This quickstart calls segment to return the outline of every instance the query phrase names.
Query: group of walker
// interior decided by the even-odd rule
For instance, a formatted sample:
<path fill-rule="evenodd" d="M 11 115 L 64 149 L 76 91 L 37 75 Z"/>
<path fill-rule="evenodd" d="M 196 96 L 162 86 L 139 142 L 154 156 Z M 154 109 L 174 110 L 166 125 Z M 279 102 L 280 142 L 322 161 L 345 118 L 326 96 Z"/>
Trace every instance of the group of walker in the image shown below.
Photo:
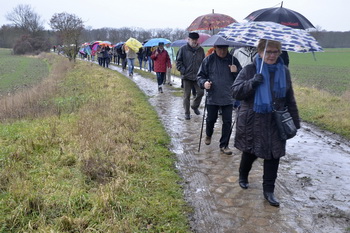
<path fill-rule="evenodd" d="M 156 71 L 157 83 L 159 93 L 163 93 L 163 84 L 171 84 L 171 74 L 172 64 L 176 63 L 176 68 L 180 73 L 182 81 L 184 116 L 185 120 L 191 120 L 190 108 L 197 115 L 201 115 L 199 108 L 205 92 L 205 101 L 199 146 L 198 151 L 200 148 L 204 119 L 206 120 L 205 141 L 206 146 L 211 144 L 215 124 L 220 113 L 222 120 L 221 136 L 219 140 L 219 148 L 221 153 L 231 155 L 232 151 L 229 147 L 229 142 L 233 127 L 235 122 L 235 131 L 234 146 L 242 152 L 239 170 L 239 186 L 243 189 L 249 189 L 249 182 L 248 177 L 254 161 L 258 158 L 263 159 L 263 195 L 270 205 L 278 207 L 281 203 L 275 198 L 274 192 L 280 158 L 286 154 L 286 140 L 280 139 L 276 122 L 273 117 L 273 111 L 288 108 L 296 127 L 300 129 L 300 121 L 288 66 L 289 60 L 282 51 L 280 42 L 261 39 L 256 47 L 241 47 L 230 54 L 228 44 L 215 44 L 212 52 L 206 56 L 204 50 L 198 42 L 199 34 L 195 32 L 189 32 L 187 44 L 180 47 L 175 58 L 174 49 L 160 41 L 157 47 L 144 49 L 147 55 L 146 60 L 149 64 L 149 71 Z M 120 48 L 123 54 L 121 57 L 123 70 L 125 70 L 127 59 L 129 77 L 133 75 L 134 61 L 138 53 L 124 45 Z M 194 88 L 196 92 L 191 104 L 191 93 Z M 234 123 L 232 119 L 234 109 L 236 111 Z M 142 59 L 139 66 L 142 70 Z M 119 59 L 113 61 L 119 64 Z M 239 101 L 239 106 L 235 104 Z"/>

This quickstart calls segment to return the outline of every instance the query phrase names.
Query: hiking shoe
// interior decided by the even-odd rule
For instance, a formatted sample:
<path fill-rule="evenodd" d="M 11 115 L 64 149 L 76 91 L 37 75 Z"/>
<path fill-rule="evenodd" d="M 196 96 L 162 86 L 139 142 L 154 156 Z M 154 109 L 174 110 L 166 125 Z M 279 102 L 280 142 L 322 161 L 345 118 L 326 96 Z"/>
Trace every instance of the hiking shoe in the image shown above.
<path fill-rule="evenodd" d="M 211 143 L 211 137 L 207 136 L 206 136 L 205 140 L 205 144 L 208 145 L 212 144 Z"/>
<path fill-rule="evenodd" d="M 190 120 L 191 119 L 190 114 L 185 114 L 185 118 L 186 120 Z"/>
<path fill-rule="evenodd" d="M 232 154 L 232 152 L 230 148 L 228 147 L 224 148 L 223 146 L 221 149 L 220 147 L 220 151 L 225 154 L 230 155 Z"/>
<path fill-rule="evenodd" d="M 199 108 L 194 108 L 192 107 L 193 110 L 196 115 L 200 115 L 201 114 L 199 110 L 197 109 Z"/>
<path fill-rule="evenodd" d="M 158 87 L 158 91 L 161 93 L 163 93 L 163 91 L 162 87 Z"/>

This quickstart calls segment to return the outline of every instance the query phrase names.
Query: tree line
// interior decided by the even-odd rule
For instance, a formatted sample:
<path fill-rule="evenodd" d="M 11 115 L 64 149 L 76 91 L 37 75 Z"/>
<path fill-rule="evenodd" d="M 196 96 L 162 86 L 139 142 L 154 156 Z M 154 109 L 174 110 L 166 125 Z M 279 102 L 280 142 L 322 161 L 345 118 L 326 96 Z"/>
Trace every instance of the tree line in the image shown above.
<path fill-rule="evenodd" d="M 130 28 L 126 27 L 120 28 L 106 28 L 94 29 L 84 26 L 83 20 L 74 14 L 64 13 L 55 13 L 51 18 L 49 24 L 52 30 L 45 30 L 44 23 L 39 15 L 34 11 L 30 5 L 20 4 L 5 16 L 12 24 L 6 25 L 2 25 L 0 29 L 0 47 L 5 48 L 13 48 L 14 54 L 39 53 L 42 51 L 47 51 L 55 45 L 74 45 L 76 52 L 80 44 L 97 40 L 106 40 L 115 43 L 126 40 L 131 37 L 135 38 L 142 42 L 151 38 L 160 37 L 167 38 L 173 41 L 186 38 L 188 32 L 184 30 L 167 28 L 163 29 L 154 29 L 146 30 L 142 28 Z M 341 48 L 350 47 L 350 32 L 344 32 L 322 31 L 318 30 L 311 33 L 323 48 Z"/>
<path fill-rule="evenodd" d="M 114 43 L 125 41 L 131 37 L 135 38 L 142 42 L 154 37 L 163 37 L 172 40 L 184 39 L 187 35 L 186 30 L 168 28 L 162 29 L 157 29 L 145 30 L 141 28 L 131 28 L 125 27 L 117 29 L 113 28 L 108 28 L 94 29 L 84 26 L 83 20 L 74 14 L 70 14 L 65 12 L 61 13 L 56 13 L 50 18 L 49 25 L 52 30 L 45 30 L 40 16 L 34 11 L 30 5 L 20 4 L 5 16 L 13 24 L 3 25 L 0 29 L 0 47 L 7 48 L 13 48 L 14 54 L 21 54 L 32 53 L 36 54 L 42 51 L 47 51 L 55 45 L 67 45 L 75 47 L 73 52 L 77 52 L 79 45 L 85 42 L 90 42 L 98 40 L 107 41 Z"/>

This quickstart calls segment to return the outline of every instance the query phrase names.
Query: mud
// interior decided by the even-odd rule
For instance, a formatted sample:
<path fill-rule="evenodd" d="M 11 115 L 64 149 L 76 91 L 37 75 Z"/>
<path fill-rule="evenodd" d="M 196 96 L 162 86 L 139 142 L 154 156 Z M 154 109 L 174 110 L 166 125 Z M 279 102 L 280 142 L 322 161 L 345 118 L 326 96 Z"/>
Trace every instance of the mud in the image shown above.
<path fill-rule="evenodd" d="M 175 87 L 180 87 L 180 78 L 174 77 L 173 87 L 165 85 L 163 94 L 158 93 L 156 81 L 135 74 L 131 78 L 149 98 L 149 102 L 153 105 L 171 138 L 171 145 L 170 150 L 177 155 L 177 167 L 184 180 L 184 190 L 187 201 L 195 210 L 190 218 L 193 232 L 208 233 L 257 232 L 334 233 L 350 232 L 350 146 L 349 142 L 331 133 L 323 131 L 304 122 L 296 137 L 287 142 L 287 155 L 281 159 L 275 193 L 282 205 L 278 208 L 270 206 L 264 199 L 262 193 L 262 159 L 255 162 L 249 177 L 250 187 L 246 190 L 241 189 L 238 184 L 238 170 L 241 152 L 233 148 L 233 155 L 227 155 L 220 153 L 218 143 L 221 130 L 221 121 L 218 119 L 210 147 L 204 144 L 204 136 L 201 145 L 201 149 L 198 153 L 199 138 L 203 115 L 197 116 L 193 112 L 191 120 L 185 120 L 181 97 L 174 96 Z M 122 71 L 119 67 L 111 66 L 111 68 L 127 76 L 127 71 Z M 229 142 L 233 145 L 234 131 Z M 200 109 L 203 114 L 204 98 Z"/>

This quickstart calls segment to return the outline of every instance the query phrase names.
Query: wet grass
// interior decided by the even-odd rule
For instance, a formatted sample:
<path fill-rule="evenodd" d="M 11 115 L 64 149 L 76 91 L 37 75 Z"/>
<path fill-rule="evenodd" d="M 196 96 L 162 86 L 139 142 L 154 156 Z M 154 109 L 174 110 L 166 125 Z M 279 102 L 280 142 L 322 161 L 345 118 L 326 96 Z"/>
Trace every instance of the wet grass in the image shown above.
<path fill-rule="evenodd" d="M 148 103 L 146 97 L 131 80 L 115 72 L 89 63 L 79 62 L 72 67 L 65 63 L 69 60 L 53 55 L 52 70 L 58 72 L 63 65 L 67 73 L 62 71 L 60 77 L 55 76 L 54 88 L 50 89 L 50 94 L 31 103 L 32 107 L 38 105 L 47 107 L 41 109 L 41 113 L 34 116 L 25 112 L 14 118 L 10 115 L 3 115 L 0 127 L 0 232 L 190 232 L 187 217 L 191 210 L 185 203 L 179 177 L 174 166 L 174 157 L 168 149 L 169 139 L 154 110 Z M 42 88 L 35 91 L 47 91 Z M 10 112 L 11 106 L 6 107 Z"/>

